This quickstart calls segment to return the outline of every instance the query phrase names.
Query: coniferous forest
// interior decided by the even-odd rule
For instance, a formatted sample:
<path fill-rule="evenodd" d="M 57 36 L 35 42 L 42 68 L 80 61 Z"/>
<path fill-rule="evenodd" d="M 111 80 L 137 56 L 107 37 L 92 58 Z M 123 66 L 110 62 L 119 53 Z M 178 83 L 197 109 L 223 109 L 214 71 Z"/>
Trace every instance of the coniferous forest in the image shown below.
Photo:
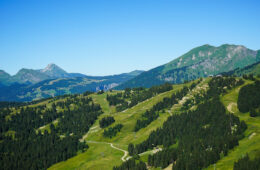
<path fill-rule="evenodd" d="M 241 89 L 239 92 L 238 100 L 237 105 L 238 103 L 238 109 L 243 113 L 251 111 L 250 112 L 251 117 L 260 116 L 260 81 L 255 81 L 255 83 L 254 84 L 250 84 L 243 87 Z"/>
<path fill-rule="evenodd" d="M 114 118 L 110 116 L 108 116 L 103 118 L 99 121 L 99 124 L 102 129 L 103 128 L 104 128 L 110 125 L 114 122 L 115 122 Z"/>
<path fill-rule="evenodd" d="M 86 133 L 97 118 L 102 112 L 100 106 L 93 103 L 92 99 L 88 97 L 81 97 L 74 95 L 61 102 L 53 103 L 49 109 L 46 105 L 42 106 L 28 107 L 20 107 L 20 113 L 11 114 L 11 108 L 1 108 L 1 123 L 0 130 L 1 134 L 0 139 L 1 140 L 0 145 L 1 154 L 0 165 L 1 169 L 11 170 L 14 169 L 46 169 L 51 165 L 57 162 L 63 161 L 73 156 L 75 156 L 78 151 L 83 151 L 89 148 L 87 144 L 79 141 L 83 134 Z M 37 128 L 45 125 L 49 123 L 49 130 L 42 131 Z M 57 105 L 61 106 L 63 110 L 58 112 Z M 2 135 L 8 132 L 13 132 L 13 135 Z M 59 120 L 55 126 L 52 122 L 55 120 Z M 70 108 L 73 103 L 74 109 Z"/>
<path fill-rule="evenodd" d="M 109 103 L 109 105 L 113 105 L 116 106 L 116 110 L 118 111 L 122 111 L 128 108 L 130 108 L 136 105 L 141 102 L 146 100 L 154 96 L 164 92 L 172 90 L 172 85 L 168 84 L 170 83 L 166 83 L 158 86 L 154 86 L 148 89 L 142 88 L 143 87 L 137 88 L 126 88 L 123 93 L 119 93 L 115 95 L 107 95 L 107 99 Z"/>
<path fill-rule="evenodd" d="M 217 162 L 222 155 L 226 156 L 229 150 L 238 145 L 238 140 L 243 139 L 243 133 L 246 129 L 247 125 L 237 117 L 232 114 L 228 113 L 222 103 L 220 102 L 219 95 L 227 93 L 226 89 L 230 89 L 243 84 L 243 80 L 237 80 L 234 78 L 229 78 L 215 77 L 209 83 L 209 89 L 205 95 L 201 99 L 200 103 L 195 111 L 186 111 L 180 114 L 169 117 L 162 127 L 151 133 L 147 140 L 139 144 L 133 145 L 131 142 L 128 147 L 129 154 L 134 156 L 136 154 L 144 152 L 155 147 L 156 146 L 161 145 L 166 148 L 148 157 L 148 164 L 151 166 L 164 168 L 175 161 L 174 169 L 201 169 Z M 177 144 L 177 148 L 171 148 L 171 147 Z"/>

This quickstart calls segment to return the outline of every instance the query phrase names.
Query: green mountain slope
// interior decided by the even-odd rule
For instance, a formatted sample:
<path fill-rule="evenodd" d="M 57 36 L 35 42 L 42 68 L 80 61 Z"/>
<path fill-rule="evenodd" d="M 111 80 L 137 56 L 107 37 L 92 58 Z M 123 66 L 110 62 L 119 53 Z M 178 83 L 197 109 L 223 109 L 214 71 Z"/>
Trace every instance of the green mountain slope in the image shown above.
<path fill-rule="evenodd" d="M 234 162 L 248 153 L 251 160 L 260 153 L 260 146 L 259 142 L 260 130 L 259 116 L 255 117 L 250 117 L 249 113 L 242 113 L 238 110 L 237 103 L 240 90 L 243 86 L 254 83 L 254 81 L 248 80 L 239 81 L 240 78 L 223 78 L 208 78 L 184 84 L 177 84 L 172 86 L 172 90 L 158 93 L 135 105 L 122 111 L 117 111 L 115 106 L 111 104 L 107 96 L 120 96 L 129 101 L 129 96 L 135 98 L 146 89 L 134 89 L 129 93 L 126 91 L 117 91 L 107 92 L 100 94 L 96 93 L 86 96 L 86 94 L 68 96 L 57 98 L 53 98 L 25 106 L 2 109 L 1 123 L 3 126 L 1 140 L 9 142 L 10 138 L 4 136 L 9 136 L 15 138 L 14 134 L 22 132 L 25 134 L 29 132 L 32 133 L 31 129 L 26 132 L 21 128 L 5 127 L 12 126 L 32 126 L 37 133 L 43 133 L 44 135 L 38 137 L 32 134 L 31 138 L 41 138 L 45 142 L 55 139 L 51 146 L 43 145 L 44 148 L 54 146 L 59 143 L 59 138 L 64 138 L 70 148 L 76 146 L 77 141 L 69 142 L 69 137 L 76 137 L 81 144 L 85 143 L 89 146 L 84 149 L 79 149 L 77 153 L 73 149 L 73 154 L 67 157 L 61 157 L 61 160 L 56 157 L 60 153 L 56 153 L 54 147 L 50 156 L 42 158 L 48 160 L 48 167 L 55 170 L 62 169 L 89 169 L 93 170 L 106 169 L 110 169 L 121 164 L 131 158 L 128 152 L 128 146 L 131 142 L 135 145 L 140 144 L 147 140 L 153 140 L 155 136 L 149 137 L 156 129 L 165 127 L 170 128 L 168 132 L 156 139 L 164 144 L 162 144 L 149 148 L 138 148 L 144 150 L 136 158 L 148 164 L 149 155 L 154 155 L 162 149 L 166 149 L 165 145 L 170 145 L 169 148 L 173 150 L 180 147 L 185 147 L 184 143 L 178 143 L 182 140 L 186 140 L 191 141 L 186 149 L 193 148 L 201 143 L 193 143 L 189 137 L 200 135 L 202 144 L 200 150 L 195 150 L 194 154 L 199 154 L 200 157 L 192 157 L 199 161 L 201 159 L 201 164 L 212 159 L 218 160 L 205 168 L 207 169 L 233 169 Z M 164 122 L 171 120 L 175 117 L 184 118 L 188 110 L 190 115 L 185 121 L 175 127 L 183 126 L 184 128 L 177 129 L 176 134 L 180 132 L 184 134 L 188 132 L 188 129 L 200 129 L 199 133 L 192 134 L 177 137 L 174 143 L 164 143 L 171 135 L 171 126 L 165 126 Z M 134 130 L 137 120 L 143 119 L 146 111 L 156 107 L 160 111 L 155 111 L 159 116 L 146 126 L 135 132 Z M 91 109 L 86 105 L 93 106 L 92 101 L 96 106 L 100 105 L 103 112 L 86 126 L 85 121 L 89 119 L 80 120 L 87 112 L 84 108 Z M 210 107 L 215 112 L 207 113 L 207 109 L 202 107 L 204 102 L 207 101 L 209 96 L 214 96 L 215 100 L 220 100 L 218 104 L 224 106 L 220 110 Z M 111 138 L 103 136 L 104 131 L 118 124 L 122 124 L 122 129 Z M 116 121 L 105 128 L 100 128 L 99 121 L 108 116 L 112 116 Z M 220 140 L 216 137 L 223 129 L 226 133 L 219 136 L 233 145 L 225 147 L 224 143 L 219 145 L 210 145 L 215 143 L 215 140 Z M 192 86 L 194 87 L 190 90 L 186 91 L 186 93 L 172 105 L 167 105 L 172 98 L 183 95 L 179 92 L 186 87 L 190 88 Z M 196 113 L 197 108 L 201 108 L 203 112 L 197 117 L 192 117 L 192 113 Z M 242 124 L 236 124 L 242 120 L 246 123 L 248 129 L 240 130 Z M 207 130 L 214 132 L 209 138 L 203 138 L 208 135 Z M 20 164 L 23 166 L 33 164 L 25 158 L 26 164 Z M 220 149 L 217 155 L 213 154 L 212 149 L 216 151 L 216 147 Z M 169 170 L 173 164 L 166 162 Z M 166 163 L 162 160 L 167 160 L 170 155 L 158 162 Z M 215 115 L 222 110 L 223 115 Z M 209 159 L 205 159 L 205 154 L 209 154 Z M 35 161 L 43 162 L 35 156 Z M 149 169 L 163 169 L 153 167 L 149 166 Z M 3 152 L 9 152 L 5 148 Z M 41 153 L 41 149 L 35 151 Z M 49 161 L 53 159 L 51 166 Z M 47 166 L 44 163 L 40 166 Z M 119 106 L 121 101 L 117 101 Z M 11 117 L 13 121 L 8 121 Z M 223 136 L 229 137 L 231 138 L 223 138 Z M 234 139 L 231 135 L 235 134 Z M 182 120 L 181 118 L 176 124 Z M 66 122 L 66 126 L 62 125 Z"/>
<path fill-rule="evenodd" d="M 6 85 L 4 84 L 8 84 L 11 78 L 11 76 L 3 70 L 0 70 L 0 80 L 1 84 Z"/>
<path fill-rule="evenodd" d="M 95 102 L 99 103 L 104 111 L 104 113 L 95 123 L 87 134 L 82 138 L 90 145 L 90 149 L 86 152 L 80 154 L 64 162 L 61 162 L 49 168 L 50 170 L 67 169 L 112 169 L 113 166 L 118 165 L 130 158 L 128 154 L 127 145 L 130 143 L 137 144 L 142 142 L 147 139 L 150 133 L 163 125 L 164 122 L 172 115 L 181 113 L 183 105 L 194 98 L 197 95 L 204 94 L 208 89 L 210 78 L 201 82 L 195 89 L 190 92 L 176 105 L 166 110 L 166 113 L 161 113 L 159 117 L 148 126 L 137 132 L 133 132 L 136 120 L 141 117 L 144 112 L 158 102 L 163 100 L 164 97 L 168 97 L 182 88 L 185 85 L 174 85 L 173 90 L 154 97 L 137 105 L 130 109 L 120 112 L 116 112 L 113 107 L 110 107 L 106 100 L 104 101 L 106 94 L 98 95 L 92 95 Z M 260 153 L 259 136 L 260 125 L 259 122 L 259 117 L 254 118 L 250 117 L 248 113 L 244 114 L 239 112 L 236 105 L 238 93 L 241 87 L 253 82 L 247 80 L 244 84 L 227 91 L 221 98 L 221 101 L 224 105 L 227 111 L 234 114 L 246 122 L 249 128 L 245 131 L 245 135 L 239 143 L 239 145 L 229 151 L 227 155 L 222 154 L 216 165 L 211 165 L 206 169 L 214 169 L 215 167 L 220 170 L 233 169 L 233 163 L 247 153 L 253 158 Z M 106 116 L 113 116 L 115 119 L 115 123 L 110 126 L 112 126 L 117 123 L 121 123 L 124 125 L 122 131 L 117 134 L 116 136 L 111 139 L 103 137 L 103 129 L 99 128 L 98 120 L 100 120 Z M 159 151 L 161 146 L 156 148 L 139 154 L 141 160 L 147 163 L 149 154 L 153 154 Z M 191 106 L 192 110 L 196 109 L 196 106 Z M 178 144 L 172 146 L 173 148 L 178 146 Z M 171 165 L 167 169 L 171 169 L 172 163 Z M 111 143 L 112 145 L 117 148 L 111 147 Z M 152 169 L 157 169 L 155 168 L 149 167 Z"/>
<path fill-rule="evenodd" d="M 19 71 L 16 75 L 12 76 L 12 82 L 25 83 L 25 84 L 28 83 L 35 83 L 39 82 L 43 80 L 49 79 L 51 78 L 47 75 L 36 70 L 30 69 L 24 69 L 24 68 L 20 70 Z"/>
<path fill-rule="evenodd" d="M 228 75 L 240 76 L 247 75 L 251 74 L 256 76 L 260 75 L 260 62 L 256 62 L 256 63 L 250 65 L 243 68 L 239 68 L 231 71 L 230 72 L 222 73 Z"/>
<path fill-rule="evenodd" d="M 256 51 L 250 50 L 243 46 L 225 44 L 218 47 L 207 45 L 200 46 L 191 50 L 185 54 L 170 62 L 164 65 L 155 68 L 141 74 L 133 79 L 128 81 L 117 87 L 117 89 L 123 89 L 127 87 L 151 87 L 152 85 L 156 85 L 161 84 L 165 82 L 176 83 L 180 83 L 186 80 L 190 80 L 195 79 L 201 77 L 206 77 L 211 75 L 215 75 L 223 72 L 227 72 L 233 70 L 237 68 L 242 68 L 257 62 L 260 61 L 260 53 Z"/>

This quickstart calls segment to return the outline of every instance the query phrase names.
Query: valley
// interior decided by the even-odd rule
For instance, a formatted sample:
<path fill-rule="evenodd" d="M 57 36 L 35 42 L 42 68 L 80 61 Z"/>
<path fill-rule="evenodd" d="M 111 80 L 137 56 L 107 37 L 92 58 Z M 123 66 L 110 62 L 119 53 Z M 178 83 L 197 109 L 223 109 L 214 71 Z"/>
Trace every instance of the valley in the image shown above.
<path fill-rule="evenodd" d="M 127 0 L 121 1 L 65 0 L 28 0 L 24 1 L 14 0 L 0 0 L 0 161 L 0 170 L 260 170 L 260 21 L 260 0 L 236 1 L 215 0 L 209 1 L 201 0 L 169 1 L 147 0 L 143 1 Z"/>

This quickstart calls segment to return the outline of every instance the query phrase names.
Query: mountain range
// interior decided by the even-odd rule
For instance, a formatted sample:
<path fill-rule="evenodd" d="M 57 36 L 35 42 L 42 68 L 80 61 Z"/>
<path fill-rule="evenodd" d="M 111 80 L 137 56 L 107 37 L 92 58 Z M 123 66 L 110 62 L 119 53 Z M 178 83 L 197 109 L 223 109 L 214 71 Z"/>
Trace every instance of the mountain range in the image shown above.
<path fill-rule="evenodd" d="M 55 64 L 51 63 L 52 64 L 48 64 L 44 69 L 40 69 L 38 70 L 22 68 L 22 69 L 18 71 L 18 73 L 13 76 L 9 75 L 9 74 L 2 70 L 0 70 L 0 79 L 2 84 L 9 85 L 13 83 L 28 84 L 32 84 L 37 83 L 41 81 L 49 79 L 64 78 L 81 77 L 85 77 L 86 75 L 78 73 L 68 73 L 64 70 Z"/>
<path fill-rule="evenodd" d="M 155 68 L 145 72 L 130 80 L 116 87 L 118 89 L 123 89 L 127 87 L 138 87 L 142 86 L 145 87 L 149 87 L 167 82 L 172 83 L 181 83 L 187 80 L 191 80 L 196 79 L 200 77 L 206 77 L 215 75 L 219 74 L 223 72 L 228 72 L 236 69 L 240 69 L 260 61 L 260 50 L 256 51 L 252 50 L 240 45 L 233 45 L 225 44 L 218 47 L 210 46 L 212 45 L 204 45 L 193 49 L 181 56 L 168 63 Z"/>
<path fill-rule="evenodd" d="M 95 92 L 101 90 L 108 90 L 113 88 L 119 90 L 136 87 L 150 87 L 156 85 L 162 84 L 166 82 L 174 84 L 182 83 L 185 81 L 193 80 L 198 78 L 212 76 L 224 73 L 230 75 L 242 76 L 244 74 L 260 74 L 260 50 L 256 51 L 247 48 L 241 45 L 232 45 L 226 44 L 216 47 L 207 44 L 196 48 L 195 48 L 170 62 L 147 71 L 136 70 L 132 72 L 109 76 L 89 76 L 79 73 L 69 73 L 58 66 L 54 64 L 49 64 L 46 68 L 37 70 L 22 68 L 16 75 L 12 76 L 0 69 L 0 101 L 27 101 L 67 94 L 81 93 L 88 90 Z"/>
<path fill-rule="evenodd" d="M 133 78 L 144 71 L 136 70 L 128 73 L 124 73 L 116 75 L 104 76 L 89 76 L 79 73 L 68 73 L 64 70 L 58 66 L 54 64 L 49 64 L 46 68 L 37 70 L 29 69 L 21 69 L 16 75 L 12 76 L 2 70 L 0 72 L 0 101 L 29 101 L 61 95 L 67 94 L 82 93 L 86 91 L 91 91 L 95 92 L 101 90 L 108 90 L 124 82 Z"/>

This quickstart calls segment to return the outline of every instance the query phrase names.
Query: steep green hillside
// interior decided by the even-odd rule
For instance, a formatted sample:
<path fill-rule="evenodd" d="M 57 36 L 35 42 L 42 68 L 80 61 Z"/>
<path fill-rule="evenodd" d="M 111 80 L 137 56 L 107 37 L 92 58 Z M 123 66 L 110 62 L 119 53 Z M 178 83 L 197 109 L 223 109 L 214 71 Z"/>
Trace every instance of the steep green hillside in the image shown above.
<path fill-rule="evenodd" d="M 226 73 L 224 73 L 222 74 L 231 75 L 238 76 L 249 75 L 251 74 L 256 76 L 260 75 L 260 62 L 256 62 L 256 63 L 250 65 L 240 69 L 241 68 L 236 69 Z"/>
<path fill-rule="evenodd" d="M 227 72 L 235 69 L 244 67 L 260 61 L 260 53 L 256 51 L 250 50 L 243 46 L 231 45 L 225 44 L 218 47 L 208 45 L 204 45 L 193 49 L 187 53 L 168 63 L 143 73 L 133 79 L 128 81 L 117 87 L 117 89 L 123 89 L 127 87 L 151 87 L 152 85 L 156 85 L 161 84 L 165 82 L 176 83 L 180 83 L 186 80 L 191 80 L 196 79 L 200 77 L 207 77 L 211 75 L 215 75 L 223 72 Z"/>
<path fill-rule="evenodd" d="M 47 164 L 41 166 L 51 169 L 111 169 L 115 166 L 119 166 L 128 160 L 135 161 L 131 159 L 132 151 L 128 152 L 128 147 L 131 142 L 139 155 L 132 156 L 139 161 L 149 164 L 148 169 L 156 169 L 155 166 L 171 168 L 191 165 L 192 160 L 200 163 L 192 166 L 202 167 L 209 169 L 232 169 L 235 161 L 248 153 L 250 158 L 254 158 L 260 151 L 259 139 L 260 129 L 259 117 L 250 117 L 248 113 L 240 113 L 236 105 L 241 87 L 254 83 L 251 79 L 242 81 L 238 78 L 226 78 L 218 77 L 198 80 L 184 84 L 172 85 L 171 91 L 167 85 L 164 92 L 159 88 L 153 88 L 153 93 L 144 100 L 138 100 L 140 94 L 150 94 L 149 89 L 135 89 L 123 91 L 113 91 L 109 92 L 66 96 L 58 98 L 53 98 L 25 106 L 14 107 L 15 103 L 11 105 L 9 109 L 1 108 L 1 144 L 13 139 L 24 140 L 19 134 L 27 134 L 32 127 L 36 133 L 46 134 L 41 137 L 46 143 L 40 145 L 45 147 L 51 134 L 55 136 L 54 146 L 60 142 L 59 138 L 64 139 L 63 145 L 71 149 L 71 151 L 59 150 L 67 156 L 61 157 L 53 149 L 50 156 L 46 151 L 46 157 L 39 154 L 36 160 L 41 162 L 46 159 Z M 152 121 L 135 131 L 135 127 L 138 120 L 150 119 L 148 115 L 158 115 L 158 117 L 153 117 Z M 123 125 L 121 129 L 111 137 L 107 137 L 103 132 L 119 124 Z M 100 121 L 109 116 L 116 120 L 101 128 Z M 27 154 L 25 163 L 20 167 L 26 167 L 31 165 L 31 157 Z M 129 106 L 118 112 L 118 106 L 126 101 Z M 168 153 L 177 154 L 178 160 L 170 155 L 161 159 L 163 155 Z M 182 148 L 188 155 L 183 155 L 175 150 Z M 2 152 L 10 152 L 4 147 L 0 147 Z M 188 157 L 185 165 L 180 163 Z M 93 105 L 97 106 L 96 111 L 91 109 Z M 166 160 L 164 161 L 151 161 L 151 159 Z M 32 139 L 38 136 L 28 134 Z M 120 98 L 110 98 L 106 96 L 116 96 Z M 103 112 L 102 114 L 98 108 L 99 104 Z M 69 136 L 73 137 L 74 145 L 71 140 Z M 131 105 L 137 99 L 138 103 Z M 29 140 L 32 146 L 36 144 Z M 247 129 L 245 125 L 242 121 L 246 121 Z M 41 165 L 38 163 L 33 166 Z M 20 156 L 24 154 L 19 152 Z"/>
<path fill-rule="evenodd" d="M 248 127 L 244 134 L 245 134 L 245 137 L 241 140 L 239 141 L 239 145 L 230 151 L 226 157 L 222 157 L 216 164 L 209 167 L 206 169 L 214 170 L 215 168 L 218 169 L 232 170 L 234 162 L 246 155 L 248 153 L 251 159 L 256 157 L 256 156 L 260 154 L 260 117 L 250 117 L 249 113 L 242 113 L 238 110 L 237 103 L 239 91 L 242 87 L 247 85 L 248 84 L 252 84 L 252 81 L 246 81 L 244 85 L 235 88 L 231 90 L 226 94 L 221 97 L 221 100 L 224 105 L 229 112 L 239 117 L 240 119 L 245 121 Z"/>
<path fill-rule="evenodd" d="M 21 69 L 17 74 L 12 77 L 12 82 L 25 83 L 36 83 L 50 78 L 49 76 L 36 70 L 30 69 Z"/>
<path fill-rule="evenodd" d="M 0 80 L 1 84 L 5 85 L 9 84 L 11 76 L 3 70 L 0 70 Z"/>
<path fill-rule="evenodd" d="M 102 97 L 99 95 L 93 95 L 94 101 L 102 102 L 101 107 L 107 110 L 99 119 L 106 116 L 113 116 L 115 119 L 115 123 L 110 126 L 112 126 L 118 123 L 124 124 L 122 130 L 113 139 L 103 137 L 103 129 L 99 128 L 98 121 L 93 125 L 91 130 L 84 137 L 86 141 L 90 144 L 94 144 L 93 146 L 97 152 L 89 152 L 91 154 L 91 158 L 88 157 L 88 152 L 81 154 L 73 158 L 61 163 L 57 164 L 49 169 L 72 169 L 77 167 L 80 169 L 100 169 L 104 168 L 111 169 L 115 165 L 119 165 L 122 160 L 126 160 L 129 156 L 126 154 L 127 150 L 127 145 L 131 142 L 135 144 L 139 143 L 146 139 L 152 131 L 161 126 L 166 119 L 170 116 L 175 113 L 179 113 L 182 104 L 189 99 L 193 98 L 191 94 L 197 94 L 203 92 L 207 89 L 207 81 L 203 81 L 191 92 L 187 94 L 183 100 L 180 100 L 179 103 L 167 109 L 165 113 L 161 112 L 159 118 L 155 120 L 150 124 L 146 127 L 142 129 L 137 132 L 134 132 L 134 128 L 137 119 L 141 117 L 144 112 L 148 109 L 152 108 L 152 106 L 161 101 L 166 97 L 170 97 L 174 93 L 182 89 L 184 85 L 174 85 L 173 90 L 161 94 L 145 101 L 129 109 L 125 110 L 121 112 L 115 112 L 114 107 L 109 108 L 109 104 L 100 99 Z M 111 151 L 99 151 L 99 148 L 106 146 L 108 149 L 112 145 L 118 148 L 111 153 Z M 154 151 L 149 151 L 141 154 L 140 155 L 142 159 L 146 160 L 148 155 Z M 121 155 L 117 161 L 110 161 L 115 160 L 119 157 L 117 153 L 121 150 Z M 98 100 L 94 99 L 98 96 Z M 185 85 L 192 85 L 190 83 Z"/>

